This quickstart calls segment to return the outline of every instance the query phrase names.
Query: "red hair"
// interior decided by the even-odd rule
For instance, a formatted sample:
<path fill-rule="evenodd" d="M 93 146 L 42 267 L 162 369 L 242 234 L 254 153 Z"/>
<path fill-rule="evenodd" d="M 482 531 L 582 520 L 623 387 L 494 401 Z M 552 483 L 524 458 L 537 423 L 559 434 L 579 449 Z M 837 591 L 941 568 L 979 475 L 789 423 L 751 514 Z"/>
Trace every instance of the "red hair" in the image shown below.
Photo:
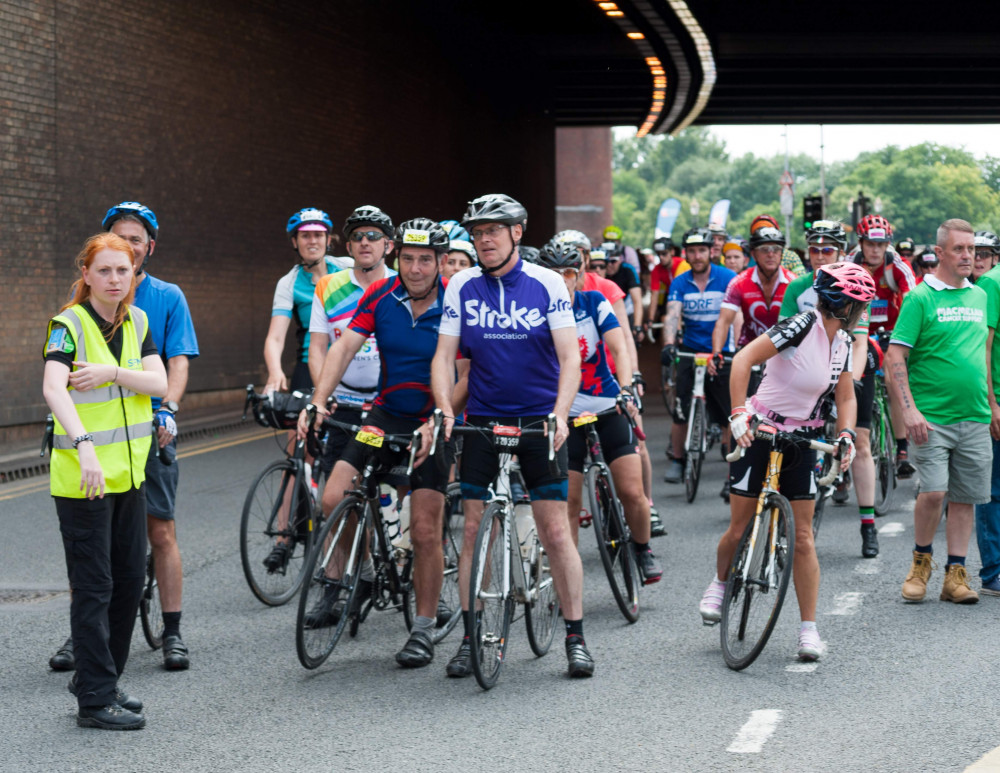
<path fill-rule="evenodd" d="M 75 264 L 82 274 L 71 287 L 72 298 L 60 310 L 60 312 L 74 305 L 80 304 L 90 299 L 91 289 L 83 279 L 82 272 L 84 267 L 89 268 L 97 254 L 103 250 L 108 249 L 127 255 L 131 265 L 135 268 L 135 255 L 130 245 L 122 238 L 110 232 L 103 232 L 89 238 L 76 258 Z M 116 309 L 111 330 L 107 334 L 105 338 L 109 341 L 125 321 L 129 305 L 134 299 L 136 283 L 134 274 L 129 290 Z"/>

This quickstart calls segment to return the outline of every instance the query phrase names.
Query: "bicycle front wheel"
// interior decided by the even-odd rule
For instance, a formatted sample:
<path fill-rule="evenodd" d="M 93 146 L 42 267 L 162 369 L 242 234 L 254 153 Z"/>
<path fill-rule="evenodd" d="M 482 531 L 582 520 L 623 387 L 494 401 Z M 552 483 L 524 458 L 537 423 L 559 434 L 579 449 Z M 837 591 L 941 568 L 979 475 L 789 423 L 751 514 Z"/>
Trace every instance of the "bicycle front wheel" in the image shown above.
<path fill-rule="evenodd" d="M 509 641 L 509 630 L 515 602 L 510 590 L 510 527 L 505 506 L 500 503 L 492 503 L 486 509 L 478 531 L 473 559 L 470 587 L 470 614 L 475 615 L 471 641 L 472 666 L 477 681 L 484 690 L 492 688 L 498 679 Z"/>
<path fill-rule="evenodd" d="M 876 401 L 876 407 L 873 417 L 873 429 L 871 441 L 873 458 L 875 465 L 875 496 L 874 507 L 876 515 L 884 516 L 891 510 L 896 487 L 895 444 L 891 424 L 882 407 Z"/>
<path fill-rule="evenodd" d="M 301 590 L 296 621 L 296 650 L 301 664 L 308 669 L 316 669 L 328 658 L 338 642 L 352 613 L 364 556 L 366 530 L 368 523 L 364 500 L 355 495 L 350 495 L 335 508 L 321 530 L 306 560 L 306 579 Z"/>
<path fill-rule="evenodd" d="M 304 577 L 305 561 L 313 535 L 315 510 L 302 469 L 291 458 L 274 462 L 264 469 L 253 483 L 245 499 L 240 528 L 240 553 L 244 575 L 253 594 L 264 604 L 277 607 L 290 600 L 298 590 Z"/>
<path fill-rule="evenodd" d="M 828 499 L 832 498 L 833 490 L 833 486 L 817 486 L 817 492 L 812 525 L 812 529 L 814 538 L 818 535 Z M 827 454 L 822 454 L 819 468 L 815 471 L 814 476 L 817 481 L 826 476 L 829 472 L 833 463 L 833 459 L 831 455 Z"/>
<path fill-rule="evenodd" d="M 723 600 L 720 636 L 725 663 L 733 670 L 741 670 L 753 663 L 765 646 L 779 617 L 792 572 L 795 536 L 792 510 L 787 500 L 779 494 L 771 494 L 766 498 L 763 510 L 751 520 L 740 542 L 729 571 Z M 756 537 L 751 543 L 755 523 L 760 523 Z"/>
<path fill-rule="evenodd" d="M 633 623 L 639 619 L 639 589 L 640 583 L 636 561 L 629 534 L 620 503 L 615 495 L 606 468 L 593 464 L 587 472 L 585 482 L 592 512 L 599 553 L 617 605 L 628 622 Z"/>
<path fill-rule="evenodd" d="M 706 442 L 706 433 L 707 429 L 704 399 L 694 399 L 690 419 L 690 427 L 691 447 L 686 450 L 686 459 L 684 473 L 685 490 L 687 503 L 693 502 L 697 494 Z"/>
<path fill-rule="evenodd" d="M 530 563 L 527 588 L 529 600 L 525 606 L 525 619 L 529 644 L 536 657 L 544 656 L 550 648 L 558 622 L 560 606 L 551 574 L 549 561 L 537 533 L 533 533 L 528 541 L 528 554 L 527 559 Z"/>
<path fill-rule="evenodd" d="M 146 580 L 139 608 L 141 626 L 146 640 L 150 647 L 154 650 L 159 649 L 162 645 L 164 626 L 157 582 L 155 575 L 155 566 L 152 553 L 148 553 L 147 557 Z"/>

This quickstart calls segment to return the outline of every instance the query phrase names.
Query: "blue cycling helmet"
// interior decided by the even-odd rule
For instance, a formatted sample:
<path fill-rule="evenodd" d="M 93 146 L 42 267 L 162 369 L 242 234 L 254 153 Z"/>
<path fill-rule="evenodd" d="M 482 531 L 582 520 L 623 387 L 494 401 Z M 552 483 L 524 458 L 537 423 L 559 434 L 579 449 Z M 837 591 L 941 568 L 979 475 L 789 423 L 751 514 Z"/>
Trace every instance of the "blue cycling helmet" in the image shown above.
<path fill-rule="evenodd" d="M 327 232 L 332 232 L 333 228 L 332 222 L 329 216 L 325 211 L 315 208 L 304 208 L 291 216 L 287 222 L 286 231 L 287 236 L 291 236 L 303 226 L 313 224 L 323 225 Z"/>
<path fill-rule="evenodd" d="M 460 225 L 458 221 L 454 220 L 444 220 L 439 223 L 448 235 L 450 240 L 463 241 L 471 242 L 471 238 L 467 230 Z"/>
<path fill-rule="evenodd" d="M 140 220 L 149 234 L 152 240 L 156 240 L 158 233 L 158 221 L 153 211 L 139 202 L 127 201 L 116 205 L 109 209 L 102 222 L 102 227 L 105 231 L 109 231 L 114 222 L 126 216 L 134 216 Z"/>

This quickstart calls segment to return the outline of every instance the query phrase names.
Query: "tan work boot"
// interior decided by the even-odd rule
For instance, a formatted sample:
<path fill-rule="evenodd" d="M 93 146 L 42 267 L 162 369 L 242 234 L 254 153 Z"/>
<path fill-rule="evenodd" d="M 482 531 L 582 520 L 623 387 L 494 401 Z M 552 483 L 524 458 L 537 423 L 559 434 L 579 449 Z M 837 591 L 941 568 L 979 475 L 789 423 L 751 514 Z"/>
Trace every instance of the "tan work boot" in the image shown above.
<path fill-rule="evenodd" d="M 922 602 L 926 593 L 927 582 L 930 577 L 933 568 L 936 568 L 930 553 L 923 553 L 913 550 L 913 559 L 909 573 L 902 586 L 902 597 L 909 602 Z"/>
<path fill-rule="evenodd" d="M 958 564 L 953 564 L 946 567 L 946 572 L 939 600 L 962 604 L 973 604 L 978 602 L 980 596 L 969 586 L 966 566 Z"/>

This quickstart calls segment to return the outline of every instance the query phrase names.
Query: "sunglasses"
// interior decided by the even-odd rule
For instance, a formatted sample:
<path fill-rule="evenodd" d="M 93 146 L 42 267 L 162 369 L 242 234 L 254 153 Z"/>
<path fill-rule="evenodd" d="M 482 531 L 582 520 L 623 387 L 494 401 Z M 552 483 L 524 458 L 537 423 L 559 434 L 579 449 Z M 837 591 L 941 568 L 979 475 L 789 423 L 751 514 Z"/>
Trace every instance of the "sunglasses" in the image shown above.
<path fill-rule="evenodd" d="M 574 278 L 575 278 L 579 275 L 579 271 L 575 268 L 563 268 L 559 269 L 555 269 L 555 271 L 564 277 L 568 276 Z"/>
<path fill-rule="evenodd" d="M 595 270 L 602 270 L 606 269 L 606 262 L 591 261 L 590 267 Z"/>
<path fill-rule="evenodd" d="M 386 238 L 382 232 L 378 231 L 355 231 L 350 234 L 350 240 L 359 244 L 364 238 L 371 242 L 376 242 Z"/>
<path fill-rule="evenodd" d="M 810 246 L 808 251 L 810 255 L 821 255 L 825 257 L 831 257 L 840 251 L 837 248 L 831 247 L 818 247 Z"/>

